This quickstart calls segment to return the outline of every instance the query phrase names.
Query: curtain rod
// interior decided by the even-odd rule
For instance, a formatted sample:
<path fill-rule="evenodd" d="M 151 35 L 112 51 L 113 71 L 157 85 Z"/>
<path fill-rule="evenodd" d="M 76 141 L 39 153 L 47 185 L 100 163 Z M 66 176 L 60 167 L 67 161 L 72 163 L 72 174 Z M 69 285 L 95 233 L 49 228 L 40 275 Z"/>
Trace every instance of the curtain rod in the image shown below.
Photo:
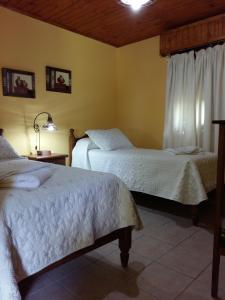
<path fill-rule="evenodd" d="M 192 51 L 196 52 L 195 53 L 203 49 L 207 49 L 207 48 L 216 46 L 217 45 L 223 45 L 225 42 L 225 40 L 218 40 L 220 41 L 211 42 L 205 45 L 197 46 L 199 47 L 190 48 L 183 50 L 179 50 L 175 52 L 170 55 L 171 56 L 178 54 L 188 53 Z"/>

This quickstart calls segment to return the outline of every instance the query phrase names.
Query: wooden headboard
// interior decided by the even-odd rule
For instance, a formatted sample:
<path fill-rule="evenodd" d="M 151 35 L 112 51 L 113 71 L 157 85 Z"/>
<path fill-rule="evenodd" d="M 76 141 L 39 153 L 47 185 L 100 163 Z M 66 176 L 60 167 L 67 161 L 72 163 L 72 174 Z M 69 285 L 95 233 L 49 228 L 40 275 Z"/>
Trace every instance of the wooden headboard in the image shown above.
<path fill-rule="evenodd" d="M 86 134 L 80 137 L 76 137 L 74 133 L 74 129 L 70 129 L 69 132 L 69 166 L 71 166 L 72 162 L 72 152 L 78 140 L 80 140 L 80 139 L 88 137 Z"/>
<path fill-rule="evenodd" d="M 3 136 L 3 130 L 4 129 L 0 128 L 0 136 Z"/>

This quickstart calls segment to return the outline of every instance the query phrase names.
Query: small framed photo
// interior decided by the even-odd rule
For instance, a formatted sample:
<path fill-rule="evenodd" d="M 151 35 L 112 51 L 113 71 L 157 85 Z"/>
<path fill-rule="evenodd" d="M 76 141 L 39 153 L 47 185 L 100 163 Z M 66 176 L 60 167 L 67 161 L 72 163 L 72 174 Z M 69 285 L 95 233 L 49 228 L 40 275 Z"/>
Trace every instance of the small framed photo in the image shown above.
<path fill-rule="evenodd" d="M 52 67 L 46 66 L 46 90 L 50 91 L 66 93 L 71 93 L 71 71 L 63 69 L 56 68 Z"/>
<path fill-rule="evenodd" d="M 4 96 L 11 96 L 27 98 L 35 98 L 35 76 L 33 72 L 30 72 L 12 69 L 6 68 L 2 68 L 3 93 Z"/>

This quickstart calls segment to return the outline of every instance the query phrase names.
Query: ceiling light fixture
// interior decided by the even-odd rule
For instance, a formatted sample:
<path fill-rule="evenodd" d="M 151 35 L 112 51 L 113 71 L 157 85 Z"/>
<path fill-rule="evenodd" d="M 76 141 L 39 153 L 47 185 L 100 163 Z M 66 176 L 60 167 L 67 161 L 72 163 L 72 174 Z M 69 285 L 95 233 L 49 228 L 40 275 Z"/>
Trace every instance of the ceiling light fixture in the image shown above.
<path fill-rule="evenodd" d="M 136 11 L 140 9 L 141 7 L 152 4 L 156 1 L 154 0 L 119 0 L 123 3 L 121 4 L 124 4 L 131 7 L 132 9 Z"/>

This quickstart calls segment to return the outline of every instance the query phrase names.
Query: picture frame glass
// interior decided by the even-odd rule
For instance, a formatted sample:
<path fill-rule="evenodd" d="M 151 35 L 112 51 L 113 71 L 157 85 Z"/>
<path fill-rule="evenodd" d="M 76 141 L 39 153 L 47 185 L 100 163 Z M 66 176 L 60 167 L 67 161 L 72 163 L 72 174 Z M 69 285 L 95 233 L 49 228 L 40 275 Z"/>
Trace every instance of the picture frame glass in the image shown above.
<path fill-rule="evenodd" d="M 56 68 L 47 66 L 46 69 L 46 89 L 47 91 L 58 92 L 67 93 L 71 93 L 71 71 L 63 69 Z"/>
<path fill-rule="evenodd" d="M 10 96 L 28 98 L 35 98 L 35 74 L 32 72 L 30 72 L 19 70 L 10 69 L 6 68 L 2 68 L 2 77 L 3 85 L 2 83 L 3 89 L 3 96 Z"/>

